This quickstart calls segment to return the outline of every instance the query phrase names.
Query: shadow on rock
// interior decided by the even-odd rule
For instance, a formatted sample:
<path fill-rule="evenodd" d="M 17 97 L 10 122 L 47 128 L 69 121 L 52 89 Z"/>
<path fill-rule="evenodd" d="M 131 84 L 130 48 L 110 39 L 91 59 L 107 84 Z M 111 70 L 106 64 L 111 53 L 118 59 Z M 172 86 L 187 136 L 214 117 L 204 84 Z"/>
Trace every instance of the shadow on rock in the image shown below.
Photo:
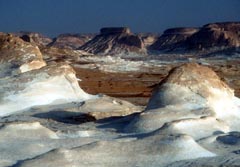
<path fill-rule="evenodd" d="M 103 119 L 97 120 L 97 124 L 98 123 L 102 124 L 97 127 L 99 128 L 101 128 L 106 129 L 104 128 L 114 129 L 118 132 L 124 132 L 124 129 L 126 125 L 130 123 L 135 116 L 139 114 L 140 113 L 133 113 L 133 114 L 125 116 L 111 117 Z"/>
<path fill-rule="evenodd" d="M 66 111 L 49 111 L 51 112 L 39 113 L 38 113 L 32 116 L 39 118 L 48 119 L 52 119 L 52 120 L 64 123 L 73 124 L 79 124 L 87 122 L 91 122 L 96 121 L 96 118 L 88 114 L 82 113 L 78 113 Z"/>

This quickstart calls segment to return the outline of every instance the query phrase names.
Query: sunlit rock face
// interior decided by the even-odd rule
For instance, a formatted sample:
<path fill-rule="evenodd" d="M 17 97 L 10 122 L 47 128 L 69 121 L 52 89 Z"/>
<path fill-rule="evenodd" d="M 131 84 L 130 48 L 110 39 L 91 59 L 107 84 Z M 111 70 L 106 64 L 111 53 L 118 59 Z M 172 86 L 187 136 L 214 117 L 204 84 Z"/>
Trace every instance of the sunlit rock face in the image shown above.
<path fill-rule="evenodd" d="M 40 51 L 38 47 L 26 42 L 19 38 L 9 34 L 0 34 L 0 61 L 1 65 L 0 67 L 2 76 L 7 75 L 17 69 L 16 73 L 21 73 L 29 71 L 36 69 L 38 69 L 46 65 L 45 61 L 43 61 L 41 52 Z"/>
<path fill-rule="evenodd" d="M 109 55 L 118 54 L 137 53 L 145 53 L 144 45 L 141 38 L 138 36 L 131 33 L 129 28 L 121 27 L 111 27 L 109 28 L 102 28 L 100 31 L 101 33 L 85 44 L 79 48 L 79 49 L 95 54 L 102 54 L 106 55 L 107 54 Z"/>
<path fill-rule="evenodd" d="M 238 130 L 238 128 L 240 117 L 239 99 L 234 96 L 234 92 L 209 68 L 193 63 L 185 64 L 170 71 L 168 77 L 161 82 L 155 89 L 145 111 L 138 116 L 126 127 L 126 131 L 132 131 L 143 132 L 156 130 L 161 127 L 170 131 L 186 132 L 186 130 L 182 130 L 187 127 L 191 128 L 195 127 L 204 130 L 209 126 L 211 130 L 208 134 L 209 135 L 218 129 L 220 131 L 227 132 L 230 130 Z M 189 135 L 199 137 L 199 136 L 189 131 Z M 219 125 L 217 127 L 210 126 L 211 124 Z"/>
<path fill-rule="evenodd" d="M 38 70 L 29 71 L 14 77 L 6 77 L 0 81 L 1 85 L 0 110 L 0 116 L 4 116 L 23 110 L 27 109 L 32 106 L 41 105 L 53 104 L 66 103 L 76 101 L 80 102 L 94 97 L 84 92 L 79 86 L 78 82 L 73 69 L 69 65 L 63 64 L 55 64 L 53 65 L 46 66 Z"/>
<path fill-rule="evenodd" d="M 150 33 L 139 33 L 138 35 L 140 36 L 143 42 L 145 47 L 147 47 L 153 44 L 154 43 L 155 43 L 159 36 L 158 34 Z"/>

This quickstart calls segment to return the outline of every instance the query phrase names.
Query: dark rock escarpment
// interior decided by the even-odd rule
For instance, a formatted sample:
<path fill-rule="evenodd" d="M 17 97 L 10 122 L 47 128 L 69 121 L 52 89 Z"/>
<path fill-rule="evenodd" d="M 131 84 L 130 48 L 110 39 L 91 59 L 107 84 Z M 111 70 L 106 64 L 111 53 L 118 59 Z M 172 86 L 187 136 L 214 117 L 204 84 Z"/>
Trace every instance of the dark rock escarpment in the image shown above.
<path fill-rule="evenodd" d="M 130 29 L 126 27 L 104 27 L 106 28 L 102 28 L 100 31 L 100 32 L 102 35 L 117 34 L 130 34 Z"/>
<path fill-rule="evenodd" d="M 171 28 L 173 29 L 168 29 L 157 39 L 155 43 L 154 43 L 148 48 L 151 50 L 165 50 L 169 51 L 174 50 L 178 48 L 185 47 L 183 46 L 182 46 L 186 39 L 198 31 L 198 29 L 196 28 Z"/>

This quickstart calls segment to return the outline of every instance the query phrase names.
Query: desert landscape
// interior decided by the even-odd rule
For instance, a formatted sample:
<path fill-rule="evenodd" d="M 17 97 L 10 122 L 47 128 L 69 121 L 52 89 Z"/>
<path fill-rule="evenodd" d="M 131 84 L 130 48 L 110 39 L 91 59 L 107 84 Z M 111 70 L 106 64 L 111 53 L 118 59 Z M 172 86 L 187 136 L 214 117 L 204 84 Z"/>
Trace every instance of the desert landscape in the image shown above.
<path fill-rule="evenodd" d="M 167 29 L 162 34 L 146 33 L 133 33 L 128 27 L 105 27 L 95 34 L 61 34 L 54 38 L 48 37 L 36 32 L 18 32 L 0 33 L 0 90 L 1 94 L 0 103 L 0 167 L 79 167 L 83 166 L 96 167 L 102 166 L 107 167 L 119 166 L 134 167 L 153 167 L 166 166 L 170 167 L 185 166 L 240 166 L 240 160 L 240 26 L 240 22 L 220 22 L 207 24 L 197 28 L 188 27 Z"/>

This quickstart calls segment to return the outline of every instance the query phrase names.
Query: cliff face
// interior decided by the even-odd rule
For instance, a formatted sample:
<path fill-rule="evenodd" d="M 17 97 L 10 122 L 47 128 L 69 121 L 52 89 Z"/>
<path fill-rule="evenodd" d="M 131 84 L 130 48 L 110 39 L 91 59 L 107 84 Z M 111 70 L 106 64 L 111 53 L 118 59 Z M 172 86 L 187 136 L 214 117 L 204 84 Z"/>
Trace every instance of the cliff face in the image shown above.
<path fill-rule="evenodd" d="M 110 55 L 117 54 L 134 52 L 135 53 L 143 53 L 145 52 L 144 45 L 140 37 L 136 35 L 130 33 L 130 30 L 127 28 L 123 28 L 120 27 L 116 28 L 103 28 L 100 30 L 100 34 L 79 48 L 80 49 L 91 53 L 98 54 L 102 54 L 106 55 L 106 54 Z"/>

